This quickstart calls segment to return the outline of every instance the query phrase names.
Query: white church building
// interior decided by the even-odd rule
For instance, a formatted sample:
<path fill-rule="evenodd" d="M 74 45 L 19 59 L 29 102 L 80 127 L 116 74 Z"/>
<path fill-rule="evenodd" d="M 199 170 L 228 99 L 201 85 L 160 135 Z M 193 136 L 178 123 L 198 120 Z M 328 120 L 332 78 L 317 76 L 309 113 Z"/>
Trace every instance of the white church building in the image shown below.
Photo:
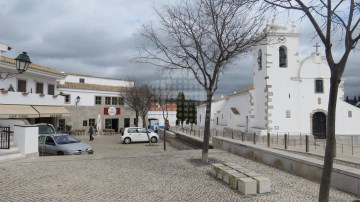
<path fill-rule="evenodd" d="M 296 32 L 295 24 L 290 31 L 285 26 L 272 25 L 273 30 L 270 35 L 267 43 L 254 47 L 253 56 L 253 85 L 248 86 L 238 92 L 221 98 L 221 99 L 213 101 L 211 115 L 211 129 L 229 128 L 247 132 L 254 132 L 260 135 L 279 133 L 287 133 L 291 134 L 300 133 L 311 134 L 319 138 L 325 138 L 326 130 L 326 122 L 330 82 L 330 70 L 327 64 L 326 58 L 317 51 L 310 54 L 303 58 L 299 55 L 299 38 L 300 34 Z M 342 81 L 339 86 L 337 106 L 336 129 L 336 134 L 341 135 L 360 135 L 360 128 L 356 125 L 360 123 L 360 109 L 344 101 L 344 81 Z M 200 127 L 204 127 L 205 123 L 205 104 L 197 107 L 197 122 Z"/>

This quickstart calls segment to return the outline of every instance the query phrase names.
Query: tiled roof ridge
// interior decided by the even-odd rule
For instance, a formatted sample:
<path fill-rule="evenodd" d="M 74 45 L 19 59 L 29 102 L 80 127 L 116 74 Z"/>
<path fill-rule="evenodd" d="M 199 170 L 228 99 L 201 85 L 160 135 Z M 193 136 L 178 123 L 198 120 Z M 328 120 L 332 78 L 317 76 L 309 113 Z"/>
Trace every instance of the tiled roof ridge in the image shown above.
<path fill-rule="evenodd" d="M 54 74 L 59 75 L 64 75 L 61 72 L 55 69 L 49 67 L 43 66 L 37 64 L 31 63 L 29 66 L 29 68 L 36 70 L 45 72 Z M 16 64 L 16 63 L 15 59 L 10 58 L 5 56 L 0 56 L 0 61 L 11 64 Z"/>
<path fill-rule="evenodd" d="M 246 86 L 239 91 L 239 93 L 243 93 L 254 89 L 253 84 Z"/>
<path fill-rule="evenodd" d="M 60 88 L 76 89 L 89 90 L 105 91 L 109 91 L 116 92 L 124 91 L 128 88 L 127 87 L 117 86 L 105 85 L 93 84 L 83 83 L 69 82 L 65 82 L 65 84 L 58 84 L 57 87 Z"/>
<path fill-rule="evenodd" d="M 132 80 L 117 78 L 107 77 L 97 76 L 85 74 L 77 73 L 65 72 L 65 75 L 79 76 L 88 77 L 94 78 L 109 79 L 113 80 L 126 81 L 132 81 Z"/>

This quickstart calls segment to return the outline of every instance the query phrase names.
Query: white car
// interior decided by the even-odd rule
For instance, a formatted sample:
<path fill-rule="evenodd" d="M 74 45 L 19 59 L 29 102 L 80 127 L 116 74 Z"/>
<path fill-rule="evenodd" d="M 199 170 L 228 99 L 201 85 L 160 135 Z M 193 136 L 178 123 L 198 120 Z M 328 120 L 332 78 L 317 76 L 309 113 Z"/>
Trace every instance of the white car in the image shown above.
<path fill-rule="evenodd" d="M 129 128 L 125 128 L 121 134 L 121 140 L 124 144 L 128 144 L 132 142 L 145 142 L 149 141 L 149 139 L 147 135 L 146 130 L 145 128 L 137 127 L 127 127 Z M 158 141 L 159 137 L 155 132 L 151 131 L 147 132 L 149 133 L 150 140 L 152 143 L 156 143 Z"/>

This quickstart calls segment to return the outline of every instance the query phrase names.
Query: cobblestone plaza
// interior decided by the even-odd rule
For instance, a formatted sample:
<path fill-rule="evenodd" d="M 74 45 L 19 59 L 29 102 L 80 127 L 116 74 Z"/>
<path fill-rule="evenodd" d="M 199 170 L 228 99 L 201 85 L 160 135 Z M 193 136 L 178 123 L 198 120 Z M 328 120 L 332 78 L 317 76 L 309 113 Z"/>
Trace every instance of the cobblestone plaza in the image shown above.
<path fill-rule="evenodd" d="M 119 143 L 120 135 L 96 137 L 94 142 L 88 142 L 87 136 L 79 136 L 83 141 L 92 145 L 95 150 L 95 155 L 75 156 L 49 156 L 5 162 L 0 163 L 0 201 L 117 201 L 317 201 L 319 184 L 310 181 L 262 164 L 219 150 L 210 150 L 210 162 L 232 162 L 246 167 L 270 178 L 272 183 L 272 192 L 267 194 L 248 195 L 244 196 L 233 190 L 221 181 L 211 176 L 210 171 L 210 166 L 201 164 L 201 150 L 178 151 L 167 144 L 168 151 L 163 152 L 163 143 L 159 142 L 151 146 L 147 143 L 125 145 Z M 350 201 L 357 200 L 354 196 L 331 188 L 330 201 Z"/>

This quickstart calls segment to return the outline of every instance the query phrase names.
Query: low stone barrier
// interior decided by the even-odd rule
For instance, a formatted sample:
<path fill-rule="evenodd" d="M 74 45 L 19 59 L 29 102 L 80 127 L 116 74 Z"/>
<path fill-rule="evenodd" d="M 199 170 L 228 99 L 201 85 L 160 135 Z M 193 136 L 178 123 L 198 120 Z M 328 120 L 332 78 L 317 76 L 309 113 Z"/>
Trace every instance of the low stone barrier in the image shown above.
<path fill-rule="evenodd" d="M 256 145 L 244 143 L 244 142 L 222 137 L 213 137 L 212 141 L 213 141 L 214 148 L 223 150 L 242 156 L 246 158 L 266 164 L 287 172 L 303 177 L 316 182 L 320 182 L 323 164 L 323 161 L 307 157 L 294 154 L 288 152 Z M 347 167 L 345 166 L 334 164 L 332 172 L 331 186 L 337 189 L 360 196 L 360 169 Z"/>
<path fill-rule="evenodd" d="M 271 182 L 269 178 L 264 177 L 257 173 L 249 170 L 241 166 L 231 163 L 217 163 L 211 165 L 211 171 L 212 175 L 220 179 L 230 186 L 233 189 L 240 191 L 243 195 L 262 193 L 266 193 L 271 192 Z"/>

